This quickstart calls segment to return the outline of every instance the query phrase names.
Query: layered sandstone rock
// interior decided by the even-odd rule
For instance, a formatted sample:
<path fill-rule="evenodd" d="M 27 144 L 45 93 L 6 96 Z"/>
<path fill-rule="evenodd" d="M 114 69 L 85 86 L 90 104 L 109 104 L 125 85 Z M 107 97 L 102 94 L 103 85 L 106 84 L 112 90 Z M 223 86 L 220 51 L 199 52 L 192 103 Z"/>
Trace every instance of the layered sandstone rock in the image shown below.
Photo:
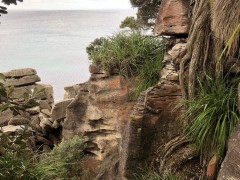
<path fill-rule="evenodd" d="M 39 106 L 32 108 L 26 109 L 26 111 L 23 115 L 14 116 L 10 110 L 5 111 L 0 113 L 0 126 L 4 132 L 12 131 L 18 131 L 20 127 L 22 130 L 26 127 L 31 126 L 35 132 L 40 138 L 36 139 L 35 143 L 40 145 L 45 143 L 45 140 L 49 140 L 49 134 L 51 131 L 47 125 L 49 125 L 48 119 L 51 123 L 51 117 L 50 111 L 52 107 L 53 99 L 53 90 L 52 85 L 36 83 L 40 81 L 40 77 L 37 74 L 36 70 L 29 68 L 24 69 L 18 69 L 3 73 L 6 78 L 5 84 L 8 86 L 13 86 L 14 89 L 10 96 L 18 100 L 19 101 L 23 100 L 23 94 L 29 92 L 34 89 L 43 90 L 41 93 L 37 94 L 37 102 L 39 102 Z M 50 146 L 53 147 L 53 141 Z M 41 140 L 46 139 L 43 141 Z"/>
<path fill-rule="evenodd" d="M 83 84 L 65 88 L 66 92 L 66 97 L 72 97 L 75 93 L 77 88 L 78 92 L 77 95 L 67 108 L 67 115 L 63 125 L 63 137 L 68 139 L 77 134 L 82 136 L 85 140 L 87 145 L 86 150 L 87 151 L 95 156 L 97 160 L 103 160 L 114 148 L 118 146 L 119 141 L 124 128 L 127 122 L 128 117 L 132 109 L 133 103 L 130 99 L 130 91 L 128 81 L 118 75 L 110 75 L 99 69 L 99 67 L 91 65 L 90 68 L 91 76 L 89 81 Z"/>
<path fill-rule="evenodd" d="M 176 106 L 181 98 L 181 91 L 178 78 L 178 68 L 175 63 L 180 61 L 182 57 L 181 55 L 186 49 L 186 43 L 184 39 L 179 39 L 166 54 L 164 60 L 165 65 L 163 69 L 160 73 L 161 77 L 160 82 L 156 85 L 141 93 L 137 103 L 134 107 L 125 131 L 124 134 L 120 151 L 120 166 L 119 170 L 120 178 L 130 179 L 134 178 L 134 174 L 139 173 L 139 170 L 144 169 L 147 163 L 149 164 L 162 174 L 170 171 L 184 178 L 197 178 L 199 175 L 199 161 L 198 154 L 194 146 L 189 144 L 189 140 L 184 138 L 182 134 L 185 123 L 179 116 L 180 116 L 181 109 L 176 109 Z M 189 173 L 191 171 L 194 173 Z"/>
<path fill-rule="evenodd" d="M 172 35 L 176 36 L 177 35 L 187 35 L 189 31 L 191 23 L 189 16 L 189 10 L 190 2 L 187 0 L 163 0 L 160 6 L 159 11 L 157 17 L 155 29 L 155 33 L 163 35 Z"/>

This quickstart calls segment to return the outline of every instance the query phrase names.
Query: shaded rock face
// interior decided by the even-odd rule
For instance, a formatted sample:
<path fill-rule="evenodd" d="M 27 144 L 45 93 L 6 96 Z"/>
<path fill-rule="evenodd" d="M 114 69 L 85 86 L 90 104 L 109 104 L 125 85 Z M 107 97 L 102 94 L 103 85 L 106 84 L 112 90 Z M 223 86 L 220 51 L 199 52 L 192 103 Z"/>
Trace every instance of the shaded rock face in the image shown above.
<path fill-rule="evenodd" d="M 65 88 L 66 93 L 66 97 L 71 97 L 74 95 L 76 87 L 78 88 L 78 94 L 70 104 L 67 109 L 67 115 L 63 125 L 63 137 L 67 139 L 71 138 L 74 135 L 79 135 L 83 137 L 86 143 L 86 151 L 92 154 L 96 157 L 96 160 L 103 160 L 114 148 L 118 146 L 123 130 L 124 129 L 133 106 L 133 102 L 130 99 L 129 95 L 130 93 L 128 81 L 127 81 L 118 75 L 111 75 L 99 70 L 99 68 L 92 65 L 90 68 L 92 73 L 90 79 L 87 83 L 72 87 Z"/>
<path fill-rule="evenodd" d="M 164 60 L 165 66 L 160 73 L 161 77 L 160 82 L 156 85 L 141 93 L 141 94 L 132 112 L 123 136 L 120 151 L 120 161 L 119 174 L 122 179 L 133 179 L 135 174 L 140 170 L 146 168 L 146 164 L 161 174 L 163 174 L 170 171 L 184 178 L 198 178 L 200 169 L 199 166 L 199 160 L 197 152 L 195 148 L 188 143 L 190 141 L 181 136 L 185 125 L 185 122 L 179 118 L 181 110 L 175 108 L 181 98 L 181 91 L 178 78 L 178 69 L 175 63 L 180 61 L 182 52 L 183 54 L 186 49 L 186 41 L 183 39 L 178 39 L 166 54 Z M 191 172 L 195 173 L 193 176 Z"/>
<path fill-rule="evenodd" d="M 238 123 L 238 124 L 231 136 L 228 143 L 228 150 L 226 154 L 225 158 L 221 166 L 221 168 L 218 175 L 218 179 L 221 180 L 238 180 L 240 177 L 240 145 L 239 147 L 240 141 L 240 123 Z M 240 113 L 240 83 L 238 86 L 238 109 Z"/>
<path fill-rule="evenodd" d="M 160 6 L 159 11 L 156 22 L 155 31 L 155 33 L 163 35 L 175 35 L 173 36 L 180 35 L 186 35 L 188 34 L 191 23 L 191 21 L 188 15 L 189 11 L 189 6 L 190 4 L 188 0 L 163 0 Z"/>

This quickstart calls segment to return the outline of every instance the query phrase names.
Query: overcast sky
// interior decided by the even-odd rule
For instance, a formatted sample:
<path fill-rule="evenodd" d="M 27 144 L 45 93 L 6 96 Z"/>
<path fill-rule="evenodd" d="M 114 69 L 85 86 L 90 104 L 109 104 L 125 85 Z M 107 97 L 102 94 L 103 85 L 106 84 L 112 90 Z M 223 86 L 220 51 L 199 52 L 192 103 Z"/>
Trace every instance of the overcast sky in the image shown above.
<path fill-rule="evenodd" d="M 129 9 L 131 8 L 130 1 L 131 0 L 24 0 L 24 2 L 22 3 L 18 3 L 18 5 L 17 6 L 13 5 L 7 8 L 9 9 L 57 9 Z"/>

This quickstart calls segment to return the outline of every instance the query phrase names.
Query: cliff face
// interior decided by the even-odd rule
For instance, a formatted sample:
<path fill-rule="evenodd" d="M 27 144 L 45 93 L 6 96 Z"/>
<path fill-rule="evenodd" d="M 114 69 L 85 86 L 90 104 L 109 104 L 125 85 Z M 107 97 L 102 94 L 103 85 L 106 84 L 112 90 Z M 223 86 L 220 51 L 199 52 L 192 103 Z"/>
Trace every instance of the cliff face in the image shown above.
<path fill-rule="evenodd" d="M 63 137 L 67 139 L 72 137 L 74 135 L 79 135 L 83 137 L 86 142 L 86 151 L 94 155 L 97 160 L 103 160 L 114 149 L 118 146 L 123 131 L 134 103 L 131 100 L 130 94 L 131 86 L 130 82 L 117 74 L 110 75 L 98 68 L 97 66 L 91 65 L 90 70 L 91 76 L 89 81 L 78 86 L 79 89 L 77 95 L 67 109 L 67 116 L 63 126 Z M 73 88 L 66 88 L 66 98 L 73 94 Z"/>

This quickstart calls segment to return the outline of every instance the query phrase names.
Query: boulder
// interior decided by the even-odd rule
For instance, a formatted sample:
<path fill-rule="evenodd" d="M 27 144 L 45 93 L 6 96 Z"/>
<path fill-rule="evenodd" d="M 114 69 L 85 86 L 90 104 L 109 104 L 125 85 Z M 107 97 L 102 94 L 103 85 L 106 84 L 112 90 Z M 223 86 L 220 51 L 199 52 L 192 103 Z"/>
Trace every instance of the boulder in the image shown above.
<path fill-rule="evenodd" d="M 6 85 L 9 86 L 21 86 L 33 84 L 36 82 L 39 82 L 40 81 L 40 77 L 37 75 L 32 75 L 28 76 L 24 76 L 20 78 L 14 78 L 6 79 Z"/>
<path fill-rule="evenodd" d="M 3 73 L 6 78 L 9 78 L 14 77 L 14 78 L 26 76 L 36 75 L 37 74 L 36 70 L 30 68 L 27 68 L 23 69 L 19 69 L 13 70 L 6 72 Z"/>
<path fill-rule="evenodd" d="M 157 17 L 155 29 L 155 33 L 162 35 L 187 35 L 189 31 L 191 23 L 191 21 L 188 15 L 189 11 L 189 1 L 187 0 L 163 0 L 160 6 L 159 11 Z"/>
<path fill-rule="evenodd" d="M 53 106 L 51 113 L 52 120 L 55 121 L 66 117 L 66 112 L 67 106 L 71 103 L 73 99 L 69 99 L 65 100 L 55 103 Z"/>
<path fill-rule="evenodd" d="M 74 86 L 69 86 L 64 88 L 64 99 L 70 99 L 75 98 L 78 92 L 78 91 L 82 90 L 80 91 L 88 91 L 88 84 L 86 81 L 85 83 L 73 85 Z"/>
<path fill-rule="evenodd" d="M 36 88 L 40 90 L 40 89 L 44 89 L 44 91 L 38 94 L 37 98 L 42 99 L 47 99 L 52 102 L 53 102 L 52 98 L 53 90 L 52 92 L 52 87 L 50 86 L 46 86 L 42 84 L 38 84 L 34 85 L 24 86 L 14 88 L 14 90 L 11 95 L 12 98 L 21 99 L 23 98 L 23 94 L 25 93 L 29 93 L 32 89 Z"/>
<path fill-rule="evenodd" d="M 39 100 L 37 101 L 39 104 L 40 109 L 49 109 L 47 110 L 51 111 L 51 107 L 48 101 L 46 100 Z"/>

